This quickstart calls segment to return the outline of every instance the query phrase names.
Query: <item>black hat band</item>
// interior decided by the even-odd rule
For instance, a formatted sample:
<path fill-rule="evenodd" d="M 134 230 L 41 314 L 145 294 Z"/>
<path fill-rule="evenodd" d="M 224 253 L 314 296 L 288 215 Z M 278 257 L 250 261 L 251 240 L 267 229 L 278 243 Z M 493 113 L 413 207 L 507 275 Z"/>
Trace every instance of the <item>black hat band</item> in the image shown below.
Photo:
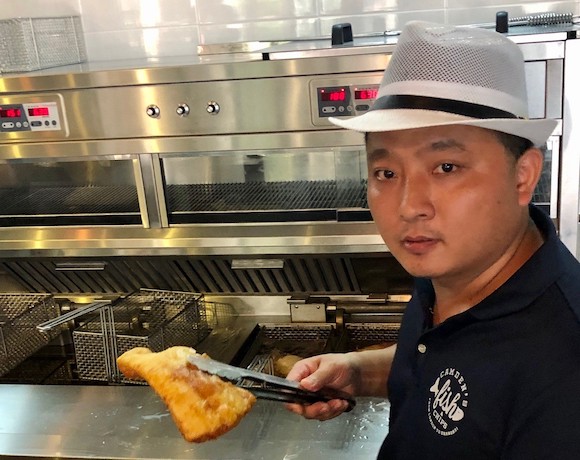
<path fill-rule="evenodd" d="M 512 113 L 499 109 L 487 106 L 461 101 L 439 98 L 411 95 L 391 95 L 378 98 L 373 105 L 371 110 L 399 109 L 413 109 L 439 111 L 449 113 L 480 119 L 494 119 L 498 118 L 515 119 L 524 119 Z"/>

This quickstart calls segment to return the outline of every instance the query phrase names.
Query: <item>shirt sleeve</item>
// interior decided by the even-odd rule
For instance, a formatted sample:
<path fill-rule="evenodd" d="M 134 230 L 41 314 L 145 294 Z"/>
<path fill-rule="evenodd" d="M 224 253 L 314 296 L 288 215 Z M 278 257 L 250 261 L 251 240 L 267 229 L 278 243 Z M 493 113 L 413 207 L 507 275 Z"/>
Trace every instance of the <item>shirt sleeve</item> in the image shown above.
<path fill-rule="evenodd" d="M 576 460 L 580 459 L 580 369 L 555 382 L 529 404 L 524 415 L 517 420 L 510 426 L 505 447 L 501 456 L 502 460 L 530 459 L 537 460 Z"/>

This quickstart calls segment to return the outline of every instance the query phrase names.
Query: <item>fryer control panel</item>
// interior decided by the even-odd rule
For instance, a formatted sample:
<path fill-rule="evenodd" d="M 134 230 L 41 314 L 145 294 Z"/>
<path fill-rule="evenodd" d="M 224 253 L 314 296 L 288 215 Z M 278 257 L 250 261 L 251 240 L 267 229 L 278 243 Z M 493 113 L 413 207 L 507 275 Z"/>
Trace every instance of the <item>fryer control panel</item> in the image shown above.
<path fill-rule="evenodd" d="M 359 76 L 340 77 L 331 79 L 319 79 L 311 81 L 311 94 L 312 118 L 313 124 L 319 126 L 330 125 L 328 117 L 350 117 L 360 115 L 368 111 L 376 99 L 382 73 L 372 77 L 367 75 Z"/>
<path fill-rule="evenodd" d="M 0 97 L 0 135 L 5 133 L 10 135 L 19 134 L 26 138 L 35 137 L 36 133 L 52 132 L 59 137 L 68 135 L 64 117 L 62 101 L 58 95 L 43 96 L 39 96 L 26 97 L 22 96 L 11 96 Z"/>

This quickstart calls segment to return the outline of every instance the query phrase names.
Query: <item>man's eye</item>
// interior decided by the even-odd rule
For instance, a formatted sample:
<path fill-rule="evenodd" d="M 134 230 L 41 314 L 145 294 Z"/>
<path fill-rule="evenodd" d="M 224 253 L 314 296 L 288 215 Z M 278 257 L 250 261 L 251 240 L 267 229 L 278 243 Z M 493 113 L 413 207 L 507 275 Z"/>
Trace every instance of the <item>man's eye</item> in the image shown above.
<path fill-rule="evenodd" d="M 443 164 L 439 165 L 435 172 L 439 172 L 448 173 L 455 171 L 457 169 L 457 165 L 450 163 L 442 163 Z"/>
<path fill-rule="evenodd" d="M 379 180 L 387 180 L 392 179 L 395 177 L 395 173 L 393 171 L 387 170 L 379 170 L 375 172 L 375 177 Z"/>

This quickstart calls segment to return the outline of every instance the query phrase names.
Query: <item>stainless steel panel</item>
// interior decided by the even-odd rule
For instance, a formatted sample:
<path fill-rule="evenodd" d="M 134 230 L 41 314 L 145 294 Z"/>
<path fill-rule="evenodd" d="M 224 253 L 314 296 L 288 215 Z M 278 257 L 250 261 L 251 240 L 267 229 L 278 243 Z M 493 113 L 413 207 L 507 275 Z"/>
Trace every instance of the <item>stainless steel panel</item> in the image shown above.
<path fill-rule="evenodd" d="M 322 423 L 306 420 L 288 411 L 280 403 L 259 401 L 235 429 L 214 441 L 200 444 L 191 444 L 182 439 L 162 401 L 149 387 L 52 385 L 41 386 L 25 385 L 0 385 L 0 406 L 11 415 L 0 420 L 0 457 L 15 458 L 43 458 L 158 459 L 163 458 L 221 460 L 228 458 L 249 459 L 280 459 L 309 460 L 315 458 L 331 458 L 337 460 L 353 460 L 375 458 L 382 442 L 388 431 L 389 404 L 386 400 L 377 398 L 359 398 L 355 410 L 334 420 Z"/>
<path fill-rule="evenodd" d="M 515 36 L 509 38 L 518 43 L 526 61 L 530 61 L 556 59 L 563 59 L 565 55 L 565 45 L 567 37 L 565 33 L 561 33 L 557 34 L 541 34 L 533 36 L 527 36 L 527 43 L 524 43 L 524 38 Z"/>
<path fill-rule="evenodd" d="M 397 40 L 398 31 L 394 31 L 390 34 L 382 34 L 366 37 L 354 37 L 354 46 L 332 47 L 330 40 L 326 39 L 273 44 L 269 47 L 259 50 L 263 53 L 267 54 L 269 59 L 275 61 L 308 58 L 325 58 L 339 56 L 353 57 L 369 54 L 392 54 Z M 508 38 L 520 45 L 526 59 L 530 60 L 541 59 L 548 59 L 562 57 L 563 53 L 563 44 L 567 37 L 567 33 L 562 31 L 551 31 L 547 33 L 536 33 L 539 29 L 527 28 L 529 34 L 509 35 Z"/>
<path fill-rule="evenodd" d="M 165 204 L 165 194 L 159 156 L 155 154 L 151 155 L 140 155 L 139 161 L 134 163 L 135 167 L 134 170 L 137 177 L 136 183 L 143 186 L 137 189 L 141 191 L 143 196 L 140 196 L 140 208 L 146 216 L 146 220 L 145 227 L 168 227 L 167 210 Z"/>
<path fill-rule="evenodd" d="M 264 61 L 238 62 L 230 56 L 224 57 L 228 62 L 201 64 L 192 57 L 186 58 L 169 59 L 158 62 L 147 61 L 121 64 L 129 68 L 121 69 L 115 68 L 120 63 L 112 62 L 105 62 L 100 65 L 91 64 L 60 68 L 31 74 L 13 76 L 5 75 L 0 79 L 0 92 L 5 93 L 16 93 L 36 91 L 51 91 L 74 88 L 126 87 L 137 84 L 152 85 L 180 82 L 200 82 L 283 77 L 290 75 L 315 75 L 372 71 L 385 68 L 388 59 L 384 50 L 377 47 L 369 54 L 362 54 L 355 59 L 350 56 L 341 56 L 339 51 L 335 50 L 330 56 L 296 61 Z"/>
<path fill-rule="evenodd" d="M 580 117 L 580 87 L 578 83 L 578 68 L 580 68 L 580 40 L 576 40 L 569 40 L 566 44 L 566 64 L 564 70 L 564 115 L 562 145 L 560 197 L 559 212 L 559 223 L 560 237 L 571 252 L 580 258 L 579 233 L 579 216 L 580 198 L 579 194 L 580 174 L 580 132 L 575 124 Z"/>
<path fill-rule="evenodd" d="M 547 61 L 547 74 L 546 103 L 546 118 L 561 119 L 563 115 L 563 94 L 564 90 L 563 86 L 564 76 L 564 60 L 561 59 Z"/>
<path fill-rule="evenodd" d="M 58 159 L 94 157 L 101 156 L 114 159 L 130 158 L 130 154 L 159 153 L 162 157 L 169 156 L 174 156 L 177 151 L 179 156 L 184 152 L 222 152 L 242 150 L 285 149 L 298 148 L 325 148 L 352 146 L 360 147 L 364 143 L 362 134 L 337 128 L 333 130 L 313 131 L 294 133 L 262 133 L 258 135 L 247 135 L 243 134 L 235 135 L 174 137 L 168 138 L 111 139 L 96 141 L 91 140 L 57 143 L 38 143 L 0 144 L 0 160 L 39 159 Z"/>
<path fill-rule="evenodd" d="M 63 160 L 84 157 L 126 158 L 133 160 L 140 213 L 144 226 L 161 228 L 90 228 L 64 229 L 58 234 L 46 229 L 16 234 L 0 229 L 0 249 L 5 256 L 90 257 L 102 255 L 167 255 L 279 254 L 378 253 L 387 251 L 372 225 L 340 223 L 325 226 L 306 221 L 295 225 L 220 225 L 204 224 L 193 228 L 167 227 L 166 199 L 158 159 L 172 165 L 165 178 L 169 184 L 230 182 L 245 184 L 248 174 L 240 169 L 246 168 L 262 175 L 265 183 L 288 177 L 295 182 L 300 177 L 334 176 L 342 181 L 346 170 L 364 169 L 363 157 L 335 160 L 333 174 L 322 153 L 348 148 L 362 153 L 364 139 L 361 134 L 314 124 L 311 91 L 319 84 L 331 82 L 349 83 L 378 81 L 389 58 L 388 50 L 375 45 L 354 57 L 335 49 L 330 56 L 294 60 L 205 64 L 90 72 L 82 71 L 61 75 L 41 74 L 0 79 L 3 98 L 25 98 L 33 94 L 61 94 L 72 135 L 60 142 L 27 142 L 32 139 L 5 137 L 0 145 L 0 160 L 9 161 L 36 158 Z M 567 36 L 561 33 L 517 39 L 531 68 L 544 68 L 531 88 L 533 114 L 539 116 L 558 109 L 558 97 L 544 101 L 545 91 L 556 87 Z M 292 286 L 293 280 L 274 275 L 263 279 L 249 273 L 237 283 L 256 284 L 265 289 L 282 284 Z M 219 102 L 221 110 L 214 116 L 205 110 L 209 99 Z M 152 103 L 160 107 L 160 118 L 150 118 L 144 111 Z M 191 109 L 189 116 L 179 116 L 174 110 L 184 101 Z M 189 173 L 185 156 L 197 157 L 195 172 Z M 226 160 L 236 160 L 246 152 L 246 162 L 240 165 Z M 312 152 L 307 163 L 302 162 L 306 151 Z M 296 282 L 307 286 L 296 272 Z"/>
<path fill-rule="evenodd" d="M 546 118 L 546 72 L 547 66 L 546 61 L 535 61 L 533 62 L 526 62 L 525 67 L 525 74 L 528 97 L 528 113 L 529 118 Z"/>
<path fill-rule="evenodd" d="M 550 153 L 551 166 L 549 198 L 550 210 L 550 217 L 553 219 L 557 219 L 558 215 L 559 186 L 560 168 L 561 144 L 560 140 L 562 136 L 552 136 L 547 143 L 547 148 Z"/>

